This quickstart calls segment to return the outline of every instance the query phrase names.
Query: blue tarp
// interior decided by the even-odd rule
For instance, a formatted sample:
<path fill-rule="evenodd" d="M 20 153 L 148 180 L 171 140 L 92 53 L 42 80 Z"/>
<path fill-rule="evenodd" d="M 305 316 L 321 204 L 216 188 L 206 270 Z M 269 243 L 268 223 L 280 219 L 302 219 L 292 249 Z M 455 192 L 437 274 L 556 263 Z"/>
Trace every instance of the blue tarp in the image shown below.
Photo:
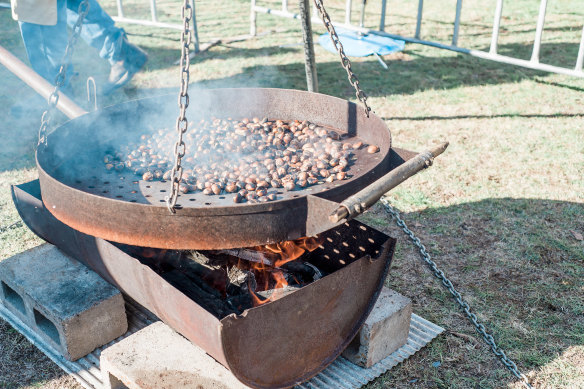
<path fill-rule="evenodd" d="M 405 46 L 405 42 L 400 40 L 396 40 L 386 37 L 371 34 L 367 35 L 360 35 L 356 32 L 338 28 L 336 30 L 342 44 L 345 52 L 348 56 L 361 57 L 372 55 L 376 53 L 382 56 L 395 52 L 402 51 Z M 332 42 L 328 33 L 320 36 L 318 40 L 319 44 L 329 51 L 333 53 L 337 52 Z"/>

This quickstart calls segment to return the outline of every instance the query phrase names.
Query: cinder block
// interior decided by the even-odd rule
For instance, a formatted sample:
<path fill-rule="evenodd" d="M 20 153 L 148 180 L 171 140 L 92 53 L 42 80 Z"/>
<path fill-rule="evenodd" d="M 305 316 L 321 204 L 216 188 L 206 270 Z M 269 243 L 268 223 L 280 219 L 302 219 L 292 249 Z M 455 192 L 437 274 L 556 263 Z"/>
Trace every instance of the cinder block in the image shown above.
<path fill-rule="evenodd" d="M 100 363 L 105 389 L 164 389 L 181 388 L 204 389 L 249 389 L 249 387 L 239 382 L 231 372 L 208 355 L 201 349 L 177 333 L 168 326 L 162 322 L 156 322 L 124 339 L 102 351 L 100 358 Z"/>
<path fill-rule="evenodd" d="M 87 267 L 63 254 L 54 245 L 44 244 L 4 260 L 0 262 L 0 302 L 43 338 L 66 358 L 70 360 L 76 360 L 88 354 L 98 347 L 108 343 L 125 333 L 128 327 L 123 298 L 120 292 Z"/>
<path fill-rule="evenodd" d="M 343 356 L 352 362 L 360 366 L 368 368 L 385 358 L 405 344 L 408 338 L 412 309 L 411 300 L 388 288 L 384 287 L 372 311 L 359 332 L 344 352 Z"/>

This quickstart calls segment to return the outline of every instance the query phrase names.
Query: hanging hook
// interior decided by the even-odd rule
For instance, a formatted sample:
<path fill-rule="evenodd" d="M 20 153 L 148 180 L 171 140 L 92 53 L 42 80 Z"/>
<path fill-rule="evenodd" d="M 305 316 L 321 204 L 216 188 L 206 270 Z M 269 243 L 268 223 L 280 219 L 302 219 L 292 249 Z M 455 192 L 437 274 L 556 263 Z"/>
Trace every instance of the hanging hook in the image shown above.
<path fill-rule="evenodd" d="M 97 89 L 95 80 L 91 75 L 87 80 L 86 84 L 87 94 L 87 99 L 89 107 L 93 107 L 94 112 L 98 109 L 97 96 Z"/>

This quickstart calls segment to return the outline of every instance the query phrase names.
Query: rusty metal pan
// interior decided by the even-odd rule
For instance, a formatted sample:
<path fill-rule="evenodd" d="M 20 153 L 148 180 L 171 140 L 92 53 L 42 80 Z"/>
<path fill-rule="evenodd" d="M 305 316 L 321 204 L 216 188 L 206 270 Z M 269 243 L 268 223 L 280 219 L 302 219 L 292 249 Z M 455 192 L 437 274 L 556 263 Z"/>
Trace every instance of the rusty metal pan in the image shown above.
<path fill-rule="evenodd" d="M 333 273 L 275 301 L 247 310 L 241 315 L 234 314 L 218 319 L 166 281 L 147 266 L 112 243 L 77 231 L 60 222 L 49 213 L 41 202 L 38 181 L 12 187 L 14 202 L 25 223 L 41 237 L 57 245 L 61 250 L 83 262 L 121 290 L 232 371 L 239 380 L 252 388 L 285 388 L 307 380 L 323 369 L 337 357 L 353 338 L 372 309 L 388 273 L 396 240 L 355 220 L 323 234 L 324 242 L 320 248 L 312 252 L 306 260 Z"/>
<path fill-rule="evenodd" d="M 197 120 L 203 116 L 230 117 L 262 117 L 306 120 L 334 130 L 344 137 L 380 146 L 380 152 L 372 155 L 360 150 L 354 165 L 348 171 L 350 179 L 290 192 L 277 192 L 277 201 L 254 204 L 235 204 L 230 195 L 206 196 L 200 193 L 181 194 L 178 200 L 179 208 L 175 214 L 170 214 L 164 202 L 169 186 L 168 182 L 144 182 L 129 172 L 104 169 L 103 156 L 112 146 L 133 140 L 148 128 L 171 128 L 177 110 L 175 96 L 152 97 L 120 104 L 69 121 L 50 134 L 46 145 L 38 146 L 37 163 L 43 198 L 46 207 L 56 218 L 77 230 L 98 237 L 126 244 L 173 249 L 215 249 L 253 246 L 294 239 L 318 233 L 334 227 L 327 217 L 340 202 L 373 182 L 391 169 L 391 135 L 384 122 L 373 114 L 367 119 L 362 108 L 350 102 L 330 96 L 301 91 L 277 89 L 217 89 L 199 91 L 191 97 L 188 115 L 190 120 Z"/>

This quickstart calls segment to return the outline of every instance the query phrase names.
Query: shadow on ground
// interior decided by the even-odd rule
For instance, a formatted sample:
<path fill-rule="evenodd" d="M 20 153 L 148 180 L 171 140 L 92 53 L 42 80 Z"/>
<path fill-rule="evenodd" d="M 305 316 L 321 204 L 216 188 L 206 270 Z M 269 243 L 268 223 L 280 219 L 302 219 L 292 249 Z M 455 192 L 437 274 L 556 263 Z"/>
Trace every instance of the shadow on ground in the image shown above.
<path fill-rule="evenodd" d="M 578 233 L 584 234 L 584 204 L 547 200 L 501 198 L 403 214 L 404 220 L 425 245 L 432 256 L 494 336 L 498 343 L 524 372 L 549 369 L 552 364 L 560 364 L 566 371 L 578 369 L 578 361 L 584 358 L 584 350 L 580 348 L 572 359 L 562 356 L 571 348 L 584 345 L 584 255 L 584 242 L 578 239 Z M 399 239 L 388 285 L 413 299 L 415 312 L 446 328 L 448 332 L 437 340 L 431 349 L 425 349 L 410 361 L 385 376 L 373 388 L 403 386 L 412 379 L 420 379 L 416 385 L 436 385 L 446 387 L 503 387 L 514 380 L 483 342 L 480 336 L 468 322 L 449 294 L 424 265 L 411 243 L 379 204 L 360 218 L 365 222 Z M 567 382 L 581 383 L 584 377 L 577 374 Z M 438 369 L 429 365 L 436 360 L 442 362 Z M 557 380 L 565 379 L 558 373 Z"/>
<path fill-rule="evenodd" d="M 427 50 L 422 54 L 415 50 L 413 45 L 409 45 L 404 53 L 385 57 L 389 68 L 385 71 L 373 57 L 363 61 L 354 61 L 353 70 L 358 76 L 362 87 L 369 96 L 385 96 L 395 94 L 412 94 L 422 91 L 452 89 L 467 86 L 492 85 L 518 82 L 525 79 L 533 80 L 537 77 L 546 76 L 550 74 L 480 59 L 462 54 L 454 54 L 450 56 L 429 56 Z M 203 85 L 210 87 L 234 85 L 245 85 L 251 81 L 257 86 L 305 89 L 304 63 L 299 62 L 280 65 L 256 65 L 245 67 L 241 73 L 225 78 L 206 81 Z M 317 68 L 321 93 L 344 97 L 352 97 L 354 93 L 346 79 L 346 74 L 338 61 L 321 62 L 317 59 Z M 577 55 L 578 48 L 576 44 L 568 43 L 557 43 L 553 45 L 542 45 L 542 58 L 552 54 L 556 65 L 573 66 Z M 501 45 L 499 52 L 520 58 L 529 56 L 531 52 L 531 45 Z M 205 60 L 216 57 L 214 52 L 200 54 L 193 64 L 202 64 Z M 243 58 L 251 58 L 256 50 L 246 54 L 246 49 L 237 49 L 237 55 Z M 225 59 L 231 55 L 229 51 L 221 54 Z"/>
<path fill-rule="evenodd" d="M 584 233 L 584 204 L 547 200 L 501 198 L 431 209 L 403 214 L 404 220 L 421 239 L 437 263 L 444 271 L 497 341 L 524 373 L 539 371 L 543 375 L 548 374 L 547 383 L 554 382 L 555 376 L 565 384 L 552 387 L 575 387 L 584 377 L 578 375 L 578 360 L 583 358 L 584 350 L 574 348 L 584 345 L 584 261 L 583 241 L 578 241 L 573 231 Z M 432 387 L 444 388 L 505 387 L 515 381 L 509 372 L 505 370 L 464 317 L 451 298 L 421 263 L 415 250 L 378 203 L 361 220 L 398 238 L 398 245 L 387 284 L 412 299 L 416 313 L 446 328 L 446 332 L 421 351 L 371 384 L 368 388 L 387 388 Z M 56 378 L 63 374 L 50 361 L 6 324 L 0 321 L 0 361 L 4 367 L 0 373 L 0 386 L 14 387 Z M 549 368 L 558 365 L 568 371 L 574 366 L 576 373 L 571 376 L 562 375 Z M 28 364 L 34 364 L 34 370 L 22 369 Z"/>

